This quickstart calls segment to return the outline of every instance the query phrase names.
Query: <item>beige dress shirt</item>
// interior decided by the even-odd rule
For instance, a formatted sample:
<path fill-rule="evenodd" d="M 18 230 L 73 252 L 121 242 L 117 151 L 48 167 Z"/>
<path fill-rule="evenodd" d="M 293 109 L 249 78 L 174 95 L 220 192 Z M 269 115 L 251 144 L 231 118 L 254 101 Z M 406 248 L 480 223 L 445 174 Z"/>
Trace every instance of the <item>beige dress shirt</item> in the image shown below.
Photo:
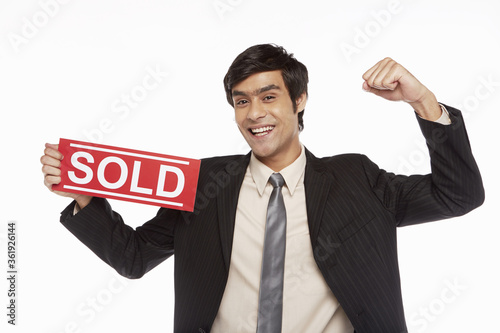
<path fill-rule="evenodd" d="M 306 160 L 304 146 L 300 156 L 291 165 L 280 171 L 286 182 L 282 190 L 287 216 L 287 224 L 284 289 L 283 296 L 283 321 L 282 332 L 306 332 L 352 333 L 354 329 L 343 310 L 326 283 L 314 260 L 310 239 L 305 200 L 304 175 Z M 252 154 L 240 192 L 236 215 L 232 254 L 227 284 L 219 310 L 211 331 L 215 333 L 226 332 L 256 332 L 258 300 L 267 206 L 273 188 L 268 180 L 273 171 L 262 163 Z"/>

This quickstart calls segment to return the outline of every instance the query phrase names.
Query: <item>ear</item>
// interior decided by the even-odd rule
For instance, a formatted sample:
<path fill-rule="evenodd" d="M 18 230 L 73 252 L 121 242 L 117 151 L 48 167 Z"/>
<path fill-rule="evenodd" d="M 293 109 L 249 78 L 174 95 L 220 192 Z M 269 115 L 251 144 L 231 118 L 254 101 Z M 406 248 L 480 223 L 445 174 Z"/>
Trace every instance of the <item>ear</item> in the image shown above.
<path fill-rule="evenodd" d="M 297 111 L 298 112 L 302 112 L 305 108 L 307 101 L 307 96 L 306 92 L 304 92 L 296 99 Z"/>

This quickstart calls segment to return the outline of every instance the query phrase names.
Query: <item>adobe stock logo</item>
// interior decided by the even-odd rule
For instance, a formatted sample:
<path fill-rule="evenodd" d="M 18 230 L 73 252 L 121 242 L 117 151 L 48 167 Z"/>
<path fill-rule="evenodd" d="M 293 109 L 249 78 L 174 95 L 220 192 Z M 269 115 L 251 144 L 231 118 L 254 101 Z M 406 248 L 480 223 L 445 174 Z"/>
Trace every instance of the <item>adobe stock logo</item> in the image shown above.
<path fill-rule="evenodd" d="M 155 66 L 147 66 L 145 69 L 145 74 L 140 82 L 134 85 L 127 93 L 123 93 L 111 103 L 110 112 L 106 112 L 105 116 L 97 120 L 95 126 L 82 130 L 82 133 L 86 140 L 96 143 L 100 143 L 104 142 L 105 136 L 111 134 L 116 128 L 118 124 L 129 118 L 132 112 L 140 108 L 141 104 L 145 102 L 153 91 L 158 89 L 168 75 L 168 72 L 163 71 L 157 63 Z"/>
<path fill-rule="evenodd" d="M 478 77 L 479 84 L 475 87 L 474 92 L 464 98 L 462 104 L 458 104 L 456 108 L 463 110 L 463 116 L 466 120 L 472 113 L 476 112 L 481 105 L 481 103 L 485 101 L 494 95 L 497 91 L 500 86 L 500 82 L 493 77 L 493 73 L 490 73 L 487 77 L 483 76 Z"/>
<path fill-rule="evenodd" d="M 213 6 L 219 17 L 223 22 L 224 18 L 224 17 L 227 12 L 231 12 L 243 2 L 243 0 L 214 0 L 213 2 Z"/>
<path fill-rule="evenodd" d="M 20 34 L 10 32 L 7 37 L 12 47 L 16 53 L 20 53 L 20 47 L 27 44 L 39 34 L 40 30 L 47 26 L 50 21 L 59 13 L 62 4 L 63 5 L 69 4 L 70 0 L 40 0 L 39 2 L 40 9 L 35 12 L 31 17 L 32 18 L 23 17 L 20 32 Z"/>
<path fill-rule="evenodd" d="M 108 280 L 107 284 L 101 289 L 90 295 L 80 302 L 75 309 L 74 312 L 77 316 L 64 324 L 65 325 L 55 332 L 58 333 L 77 333 L 90 332 L 89 325 L 101 316 L 108 308 L 112 308 L 116 303 L 116 300 L 121 293 L 125 290 L 128 285 L 128 280 L 121 276 L 117 275 Z"/>
<path fill-rule="evenodd" d="M 438 317 L 445 313 L 450 305 L 456 301 L 467 288 L 467 286 L 460 284 L 456 277 L 453 281 L 447 280 L 444 281 L 445 286 L 441 291 L 440 295 L 429 302 L 427 306 L 419 307 L 418 312 L 414 312 L 410 317 L 410 327 L 415 328 L 417 333 L 423 332 L 434 322 L 438 319 Z"/>
<path fill-rule="evenodd" d="M 399 0 L 391 0 L 387 5 L 387 9 L 382 9 L 378 11 L 371 11 L 370 16 L 374 19 L 369 21 L 361 29 L 358 25 L 355 29 L 355 34 L 351 43 L 342 42 L 339 47 L 348 63 L 352 63 L 352 57 L 357 54 L 360 54 L 363 49 L 370 45 L 370 44 L 375 38 L 379 36 L 383 29 L 387 27 L 392 21 L 393 16 L 399 13 L 403 9 Z"/>

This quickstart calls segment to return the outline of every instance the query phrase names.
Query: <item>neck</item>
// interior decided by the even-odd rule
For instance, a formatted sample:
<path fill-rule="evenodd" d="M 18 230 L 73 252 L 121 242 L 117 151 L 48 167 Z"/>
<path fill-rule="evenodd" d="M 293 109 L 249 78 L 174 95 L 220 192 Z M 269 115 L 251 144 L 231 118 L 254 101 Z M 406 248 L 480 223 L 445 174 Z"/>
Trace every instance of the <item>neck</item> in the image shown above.
<path fill-rule="evenodd" d="M 264 157 L 256 155 L 256 158 L 264 164 L 275 172 L 279 172 L 291 164 L 300 156 L 302 148 L 300 142 L 296 141 L 298 142 L 291 147 L 285 152 L 280 153 L 273 156 L 268 156 Z"/>

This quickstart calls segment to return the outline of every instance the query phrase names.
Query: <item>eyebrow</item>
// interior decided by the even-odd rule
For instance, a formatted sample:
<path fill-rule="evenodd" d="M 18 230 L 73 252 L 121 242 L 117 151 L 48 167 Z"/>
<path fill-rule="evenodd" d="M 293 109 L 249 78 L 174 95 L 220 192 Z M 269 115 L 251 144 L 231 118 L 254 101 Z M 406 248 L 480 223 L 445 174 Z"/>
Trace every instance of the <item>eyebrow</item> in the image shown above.
<path fill-rule="evenodd" d="M 254 95 L 255 96 L 267 91 L 275 89 L 280 90 L 282 89 L 278 86 L 274 84 L 272 84 L 260 88 L 254 91 L 253 91 L 252 95 Z M 248 96 L 248 94 L 242 91 L 234 90 L 233 90 L 232 94 L 234 95 L 232 96 Z"/>

